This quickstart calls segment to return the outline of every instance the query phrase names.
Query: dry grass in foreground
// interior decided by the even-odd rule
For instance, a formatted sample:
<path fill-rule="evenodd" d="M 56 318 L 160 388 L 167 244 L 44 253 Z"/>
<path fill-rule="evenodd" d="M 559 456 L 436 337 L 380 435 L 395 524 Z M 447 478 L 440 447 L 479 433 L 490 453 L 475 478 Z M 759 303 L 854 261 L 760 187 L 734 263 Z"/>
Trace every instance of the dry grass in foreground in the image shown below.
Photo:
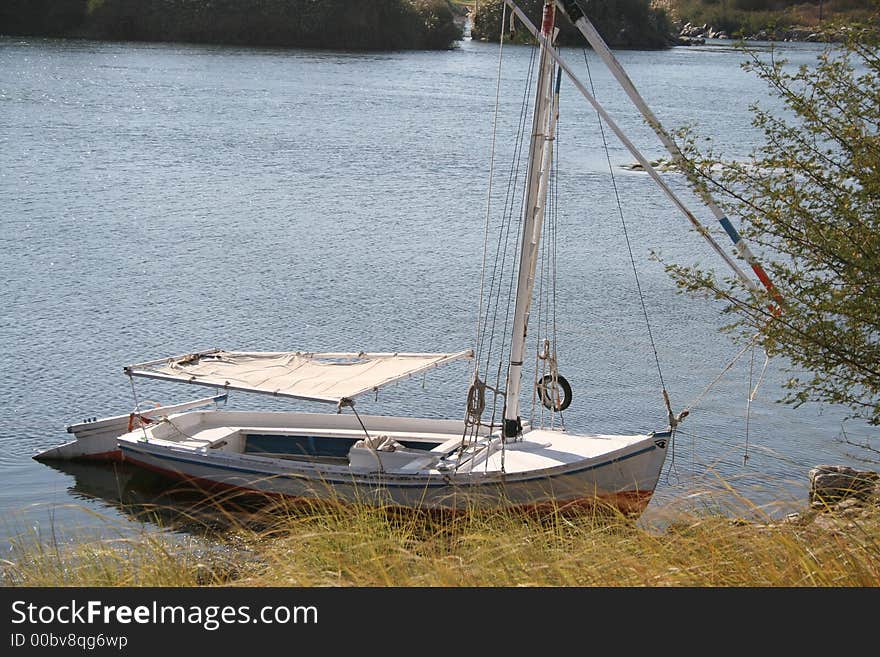
<path fill-rule="evenodd" d="M 880 516 L 875 505 L 868 514 L 823 514 L 822 522 L 737 522 L 722 514 L 680 513 L 660 527 L 643 527 L 620 516 L 565 517 L 553 513 L 538 518 L 499 512 L 473 512 L 442 518 L 399 514 L 383 509 L 322 504 L 304 508 L 275 503 L 243 523 L 240 514 L 222 534 L 220 546 L 206 548 L 148 528 L 133 538 L 49 546 L 27 541 L 17 542 L 8 559 L 0 560 L 0 583 L 9 586 L 364 586 L 369 587 L 448 586 L 757 587 L 869 587 L 880 585 Z"/>

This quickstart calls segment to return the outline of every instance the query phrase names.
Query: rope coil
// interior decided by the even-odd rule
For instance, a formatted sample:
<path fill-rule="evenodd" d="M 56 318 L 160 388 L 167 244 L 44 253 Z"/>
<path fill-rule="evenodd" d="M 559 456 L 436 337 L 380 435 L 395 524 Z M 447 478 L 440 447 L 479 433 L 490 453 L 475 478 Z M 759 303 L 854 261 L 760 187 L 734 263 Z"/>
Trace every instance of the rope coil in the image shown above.
<path fill-rule="evenodd" d="M 486 384 L 476 376 L 474 382 L 470 385 L 467 395 L 467 416 L 470 421 L 474 423 L 479 423 L 483 412 L 485 409 L 485 396 Z"/>

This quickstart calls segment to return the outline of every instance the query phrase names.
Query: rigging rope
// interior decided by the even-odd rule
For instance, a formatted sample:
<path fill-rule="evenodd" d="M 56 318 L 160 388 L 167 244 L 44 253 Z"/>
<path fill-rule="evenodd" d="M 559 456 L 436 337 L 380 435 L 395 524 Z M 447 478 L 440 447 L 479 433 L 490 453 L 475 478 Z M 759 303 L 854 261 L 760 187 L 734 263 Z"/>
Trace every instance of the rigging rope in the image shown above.
<path fill-rule="evenodd" d="M 371 451 L 371 452 L 376 459 L 378 466 L 379 472 L 384 474 L 384 466 L 378 451 L 372 442 L 371 437 L 365 425 L 357 411 L 353 403 L 352 404 L 348 404 L 348 406 L 353 412 L 357 420 L 364 432 L 366 437 L 366 441 L 364 441 L 366 445 Z"/>
<path fill-rule="evenodd" d="M 140 405 L 138 400 L 136 391 L 135 386 L 133 380 L 133 376 L 129 372 L 128 376 L 132 392 L 135 405 L 135 412 L 133 415 L 140 413 Z M 148 439 L 146 431 L 146 425 L 141 421 L 141 426 L 144 436 L 144 440 L 147 441 Z"/>
<path fill-rule="evenodd" d="M 494 179 L 500 93 L 505 21 L 502 16 L 495 104 L 490 147 L 489 191 L 486 198 L 486 207 L 483 260 L 482 264 L 473 377 L 469 394 L 461 445 L 462 451 L 468 441 L 473 442 L 479 436 L 479 427 L 486 424 L 481 417 L 486 405 L 484 397 L 486 388 L 494 393 L 489 428 L 493 428 L 497 417 L 499 397 L 505 397 L 501 384 L 502 362 L 499 358 L 494 384 L 490 386 L 480 378 L 480 371 L 486 371 L 488 375 L 494 349 L 502 297 L 501 292 L 507 268 L 515 202 L 521 168 L 523 145 L 529 105 L 528 95 L 534 71 L 536 57 L 533 49 L 530 57 L 508 177 L 491 274 L 487 276 L 489 264 L 489 234 L 491 230 L 492 204 L 492 183 Z M 509 320 L 514 279 L 511 275 L 504 324 L 506 330 Z M 516 242 L 518 245 L 521 226 L 518 221 L 516 233 Z M 500 349 L 502 353 L 507 341 L 503 336 Z"/>
<path fill-rule="evenodd" d="M 487 370 L 491 360 L 501 297 L 500 291 L 506 269 L 512 219 L 512 208 L 516 193 L 516 185 L 519 175 L 521 162 L 524 127 L 527 117 L 528 100 L 527 96 L 528 84 L 533 72 L 534 53 L 529 65 L 526 90 L 521 107 L 518 130 L 514 146 L 514 157 L 508 176 L 508 184 L 505 196 L 505 201 L 501 217 L 500 235 L 495 251 L 495 256 L 485 312 L 484 331 L 477 346 L 477 358 L 481 357 L 488 334 L 488 344 L 485 348 L 486 352 L 485 362 Z M 486 332 L 485 328 L 489 323 L 491 313 L 491 329 Z M 508 297 L 508 318 L 509 315 L 510 291 Z M 489 218 L 487 208 L 487 226 Z M 491 303 L 494 296 L 494 305 Z"/>
<path fill-rule="evenodd" d="M 485 313 L 482 330 L 477 348 L 477 359 L 485 363 L 485 369 L 488 370 L 491 362 L 501 303 L 501 290 L 507 269 L 513 214 L 521 168 L 523 145 L 529 105 L 528 93 L 534 70 L 535 56 L 534 50 L 530 57 L 514 148 L 514 153 L 510 168 L 499 230 L 499 235 L 485 308 L 480 311 Z M 506 347 L 506 332 L 510 317 L 510 308 L 513 295 L 514 276 L 511 276 L 508 287 L 507 302 L 500 352 Z M 502 364 L 500 358 L 493 390 L 500 390 Z M 494 425 L 497 409 L 497 394 L 493 403 L 491 425 Z M 514 244 L 519 242 L 521 225 L 518 221 Z M 487 231 L 490 218 L 490 208 L 487 208 Z M 500 103 L 500 99 L 496 99 L 496 104 Z"/>
<path fill-rule="evenodd" d="M 545 409 L 550 411 L 550 428 L 554 428 L 558 416 L 563 429 L 562 401 L 558 398 L 559 386 L 558 372 L 557 293 L 557 269 L 559 206 L 558 200 L 559 170 L 558 164 L 559 96 L 561 81 L 561 70 L 556 66 L 555 75 L 556 79 L 551 111 L 554 115 L 552 121 L 552 133 L 546 138 L 550 143 L 550 170 L 548 174 L 546 218 L 542 230 L 540 270 L 537 293 L 538 303 L 535 362 L 531 415 L 533 425 L 536 409 L 540 407 L 540 426 L 545 426 Z M 546 382 L 549 377 L 550 385 L 539 392 L 539 381 Z M 544 398 L 550 398 L 551 407 L 545 407 Z M 545 284 L 548 289 L 545 294 Z"/>
<path fill-rule="evenodd" d="M 508 192 L 502 217 L 502 231 L 504 235 L 504 245 L 502 261 L 502 268 L 496 300 L 495 319 L 501 297 L 500 290 L 509 251 L 510 226 L 514 221 L 513 211 L 517 194 L 519 176 L 528 121 L 529 93 L 535 69 L 537 49 L 532 48 L 530 55 L 529 65 L 524 86 L 524 90 L 520 113 L 520 119 L 515 144 L 514 160 L 508 180 Z M 512 307 L 515 297 L 515 287 L 517 272 L 513 271 L 509 278 L 501 344 L 499 350 L 502 354 L 506 351 L 509 326 L 512 314 Z M 503 398 L 502 417 L 507 404 L 506 385 L 502 385 L 502 379 L 506 379 L 506 374 L 503 374 L 503 359 L 499 358 L 496 372 L 495 387 L 496 392 L 504 389 L 504 393 L 494 395 L 493 408 L 490 426 L 494 426 L 498 408 L 497 404 L 499 396 Z M 523 222 L 517 220 L 513 251 L 509 254 L 515 262 L 518 255 Z M 506 441 L 501 442 L 501 471 L 505 472 Z M 525 192 L 521 192 L 519 217 L 523 213 L 526 200 Z M 493 318 L 493 333 L 495 325 Z"/>
<path fill-rule="evenodd" d="M 486 273 L 491 213 L 491 204 L 494 176 L 495 155 L 497 131 L 497 125 L 500 103 L 500 96 L 504 40 L 502 31 L 499 46 L 495 100 L 492 122 L 492 128 L 490 142 L 489 167 L 483 247 L 483 256 L 481 268 L 476 333 L 476 343 L 479 347 L 482 343 L 482 313 Z M 479 355 L 474 360 L 475 366 L 474 378 L 477 379 L 479 372 Z M 504 4 L 502 19 L 502 27 L 507 8 Z"/>
<path fill-rule="evenodd" d="M 640 282 L 636 263 L 623 211 L 618 187 L 614 173 L 602 119 L 601 114 L 597 111 L 599 128 L 606 157 L 619 216 L 631 264 L 638 296 L 661 387 L 662 395 L 667 411 L 670 428 L 674 431 L 678 424 L 684 416 L 676 416 L 672 410 L 667 389 L 665 383 L 644 296 Z M 586 49 L 582 49 L 592 96 L 596 96 L 588 59 Z"/>

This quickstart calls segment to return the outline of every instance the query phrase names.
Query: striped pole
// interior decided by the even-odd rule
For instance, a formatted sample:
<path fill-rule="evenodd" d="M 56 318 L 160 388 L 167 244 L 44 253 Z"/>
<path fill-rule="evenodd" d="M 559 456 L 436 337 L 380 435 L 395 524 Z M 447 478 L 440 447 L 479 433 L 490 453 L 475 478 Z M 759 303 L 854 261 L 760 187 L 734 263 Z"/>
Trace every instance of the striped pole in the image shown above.
<path fill-rule="evenodd" d="M 538 41 L 566 74 L 577 89 L 594 108 L 609 128 L 639 163 L 645 171 L 692 225 L 749 289 L 757 291 L 759 286 L 743 271 L 734 258 L 730 256 L 712 236 L 709 231 L 674 192 L 642 153 L 635 146 L 604 108 L 590 93 L 567 64 L 537 29 L 525 13 L 511 0 L 504 0 L 516 16 Z"/>
<path fill-rule="evenodd" d="M 615 77 L 669 152 L 682 171 L 687 172 L 684 155 L 652 112 L 619 62 L 575 0 L 556 0 L 557 5 L 566 13 L 572 22 L 581 32 Z M 782 305 L 782 297 L 747 244 L 706 189 L 698 185 L 694 185 L 695 189 L 732 241 L 737 251 L 749 265 L 759 280 L 777 304 Z M 750 289 L 756 290 L 757 286 L 749 282 Z M 771 308 L 776 315 L 778 308 Z M 692 177 L 688 173 L 688 178 L 693 183 Z"/>

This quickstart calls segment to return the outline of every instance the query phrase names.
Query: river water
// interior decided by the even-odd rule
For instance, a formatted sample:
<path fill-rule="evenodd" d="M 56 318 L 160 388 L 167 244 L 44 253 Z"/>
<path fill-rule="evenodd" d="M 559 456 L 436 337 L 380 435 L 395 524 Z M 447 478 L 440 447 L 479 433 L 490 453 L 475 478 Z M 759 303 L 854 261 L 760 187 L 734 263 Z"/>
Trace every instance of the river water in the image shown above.
<path fill-rule="evenodd" d="M 114 467 L 42 465 L 32 454 L 69 439 L 64 426 L 87 417 L 129 412 L 134 402 L 123 365 L 200 349 L 346 351 L 456 351 L 474 344 L 499 46 L 465 40 L 453 51 L 364 54 L 160 44 L 0 38 L 0 511 L 3 536 L 122 532 L 141 527 L 119 497 L 158 502 L 163 484 Z M 665 426 L 665 414 L 595 114 L 567 81 L 562 88 L 559 157 L 560 216 L 558 315 L 560 370 L 573 385 L 575 401 L 566 413 L 566 426 L 573 431 L 645 431 Z M 808 469 L 821 462 L 860 465 L 858 451 L 839 439 L 863 440 L 871 432 L 838 409 L 813 404 L 796 409 L 778 404 L 786 364 L 773 360 L 747 415 L 749 375 L 756 381 L 763 357 L 743 357 L 695 406 L 681 428 L 649 513 L 688 494 L 721 486 L 774 513 L 778 502 L 805 503 Z M 677 411 L 695 401 L 739 350 L 718 328 L 725 322 L 714 302 L 680 295 L 651 252 L 668 259 L 721 267 L 720 261 L 644 174 L 622 168 L 634 159 L 609 135 L 609 153 L 667 388 Z M 750 123 L 749 104 L 772 102 L 763 84 L 739 68 L 745 56 L 722 41 L 701 47 L 621 52 L 620 60 L 661 121 L 671 129 L 690 124 L 728 157 L 745 157 L 761 138 Z M 454 367 L 399 385 L 360 407 L 368 411 L 461 417 L 468 366 Z M 595 84 L 596 96 L 650 159 L 666 153 L 594 55 L 571 49 L 563 56 Z M 519 111 L 530 48 L 505 46 L 501 110 Z M 169 403 L 203 395 L 201 390 L 144 383 L 137 396 Z M 499 117 L 495 171 L 508 167 L 512 120 Z M 816 44 L 780 44 L 792 64 L 811 63 L 821 48 Z M 234 408 L 305 408 L 296 404 L 232 395 Z M 673 174 L 664 174 L 707 224 L 713 220 Z"/>

